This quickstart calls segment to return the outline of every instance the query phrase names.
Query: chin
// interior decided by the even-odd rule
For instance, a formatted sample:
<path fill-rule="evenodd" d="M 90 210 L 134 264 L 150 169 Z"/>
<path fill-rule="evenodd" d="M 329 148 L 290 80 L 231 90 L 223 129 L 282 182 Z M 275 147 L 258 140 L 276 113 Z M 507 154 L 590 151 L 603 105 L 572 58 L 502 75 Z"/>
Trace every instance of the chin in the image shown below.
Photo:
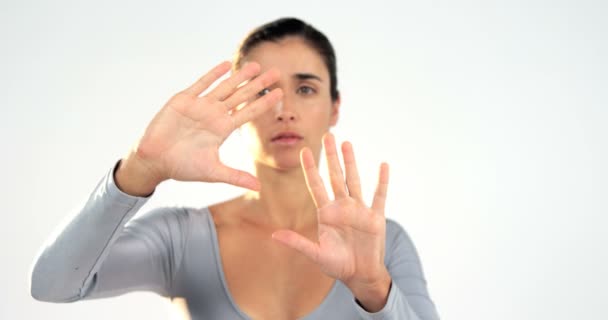
<path fill-rule="evenodd" d="M 292 159 L 274 159 L 272 168 L 273 167 L 278 170 L 285 171 L 290 171 L 296 169 L 300 170 L 301 166 L 300 163 L 299 156 Z"/>
<path fill-rule="evenodd" d="M 290 171 L 295 169 L 300 170 L 301 166 L 300 164 L 299 153 L 292 152 L 294 153 L 290 154 L 284 154 L 272 156 L 273 155 L 269 156 L 264 159 L 260 159 L 259 163 L 263 164 L 268 167 L 281 171 Z"/>

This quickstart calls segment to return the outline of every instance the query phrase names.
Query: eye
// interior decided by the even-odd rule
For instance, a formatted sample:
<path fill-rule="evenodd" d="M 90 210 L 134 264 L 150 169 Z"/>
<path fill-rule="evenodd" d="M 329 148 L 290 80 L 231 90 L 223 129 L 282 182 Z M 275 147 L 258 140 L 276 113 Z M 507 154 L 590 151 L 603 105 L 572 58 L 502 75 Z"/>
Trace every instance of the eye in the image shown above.
<path fill-rule="evenodd" d="M 300 93 L 304 95 L 310 95 L 315 93 L 316 91 L 312 87 L 306 86 L 302 86 L 297 89 L 297 93 Z"/>
<path fill-rule="evenodd" d="M 270 89 L 266 88 L 265 88 L 259 92 L 258 91 L 258 95 L 257 93 L 258 97 L 264 96 L 265 95 L 270 92 Z"/>

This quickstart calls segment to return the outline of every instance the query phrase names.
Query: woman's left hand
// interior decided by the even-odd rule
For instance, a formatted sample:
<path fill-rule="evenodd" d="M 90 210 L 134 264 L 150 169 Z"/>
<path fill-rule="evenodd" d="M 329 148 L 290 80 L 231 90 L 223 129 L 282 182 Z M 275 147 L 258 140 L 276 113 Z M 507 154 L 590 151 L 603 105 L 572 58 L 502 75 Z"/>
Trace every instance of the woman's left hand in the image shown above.
<path fill-rule="evenodd" d="M 318 244 L 291 230 L 280 230 L 273 233 L 272 237 L 290 247 L 297 250 L 319 265 L 322 271 L 328 275 L 343 282 L 368 311 L 378 311 L 385 305 L 391 281 L 390 276 L 384 264 L 386 223 L 384 211 L 388 182 L 388 165 L 384 162 L 380 167 L 379 180 L 371 207 L 366 206 L 362 198 L 360 181 L 352 147 L 349 142 L 342 143 L 342 149 L 346 178 L 344 176 L 339 160 L 333 135 L 329 133 L 323 137 L 331 184 L 336 199 L 330 200 L 318 171 L 311 150 L 306 148 L 301 151 L 301 162 L 308 188 L 317 207 L 318 219 Z"/>

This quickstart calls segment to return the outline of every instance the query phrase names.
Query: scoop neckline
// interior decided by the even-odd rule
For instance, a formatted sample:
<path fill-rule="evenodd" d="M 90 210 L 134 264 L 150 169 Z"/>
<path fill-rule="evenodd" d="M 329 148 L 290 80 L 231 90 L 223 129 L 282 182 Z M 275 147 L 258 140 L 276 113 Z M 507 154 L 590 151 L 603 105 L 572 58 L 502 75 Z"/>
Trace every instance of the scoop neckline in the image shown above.
<path fill-rule="evenodd" d="M 224 292 L 233 308 L 243 319 L 252 320 L 252 318 L 248 315 L 238 306 L 229 290 L 225 276 L 222 259 L 220 254 L 219 243 L 216 227 L 211 212 L 207 206 L 203 209 L 206 214 L 210 230 L 211 230 L 212 240 L 215 260 L 216 260 L 218 276 L 221 282 Z M 319 305 L 318 305 L 310 312 L 298 319 L 305 320 L 321 311 L 335 293 L 339 284 L 339 280 L 335 279 L 333 285 Z"/>

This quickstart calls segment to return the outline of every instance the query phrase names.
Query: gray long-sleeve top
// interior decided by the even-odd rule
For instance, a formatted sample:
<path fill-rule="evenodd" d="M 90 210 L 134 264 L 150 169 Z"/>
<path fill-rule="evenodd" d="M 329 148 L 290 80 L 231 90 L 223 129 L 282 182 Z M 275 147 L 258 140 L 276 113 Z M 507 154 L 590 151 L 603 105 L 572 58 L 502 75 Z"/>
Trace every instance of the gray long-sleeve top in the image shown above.
<path fill-rule="evenodd" d="M 114 168 L 103 177 L 82 209 L 57 236 L 49 240 L 35 262 L 31 276 L 31 292 L 33 297 L 39 300 L 53 302 L 69 302 L 86 299 L 114 296 L 133 291 L 152 291 L 167 297 L 181 297 L 185 299 L 192 319 L 250 319 L 236 304 L 229 291 L 222 268 L 215 225 L 207 208 L 198 209 L 181 207 L 158 208 L 130 221 L 148 198 L 131 196 L 122 192 L 114 183 Z M 387 303 L 380 312 L 370 313 L 361 308 L 348 288 L 338 280 L 320 305 L 302 319 L 309 320 L 332 319 L 367 319 L 432 320 L 439 319 L 435 306 L 429 296 L 419 257 L 409 236 L 397 222 L 387 219 L 385 264 L 392 278 L 392 282 Z"/>

